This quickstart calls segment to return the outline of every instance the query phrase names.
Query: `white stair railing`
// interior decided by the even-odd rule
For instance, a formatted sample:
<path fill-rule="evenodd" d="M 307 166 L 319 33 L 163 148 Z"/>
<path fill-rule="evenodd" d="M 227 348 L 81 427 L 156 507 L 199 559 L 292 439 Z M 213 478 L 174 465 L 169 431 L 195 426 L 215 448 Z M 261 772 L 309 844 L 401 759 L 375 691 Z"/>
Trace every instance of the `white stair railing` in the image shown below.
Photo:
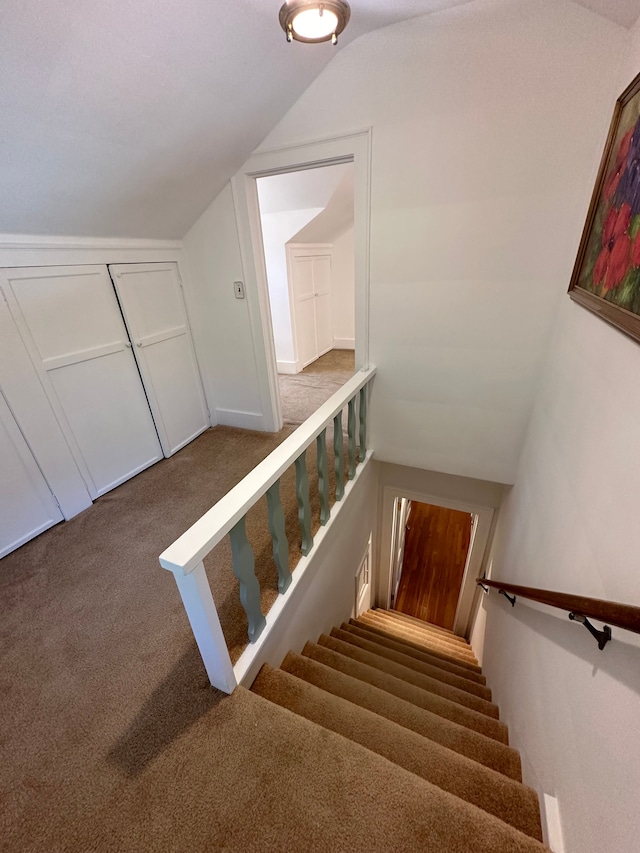
<path fill-rule="evenodd" d="M 357 466 L 366 460 L 367 414 L 370 383 L 376 372 L 374 367 L 356 374 L 292 434 L 160 555 L 160 565 L 173 573 L 211 684 L 227 693 L 232 692 L 247 671 L 303 573 L 315 542 L 311 532 L 311 509 L 306 464 L 306 449 L 316 440 L 321 529 L 316 539 L 326 531 L 358 474 Z M 233 668 L 205 570 L 203 560 L 228 533 L 230 537 L 234 575 L 238 578 L 240 599 L 247 615 L 249 646 Z M 259 582 L 255 574 L 254 554 L 245 533 L 245 518 L 248 511 L 265 494 L 267 499 L 268 523 L 273 545 L 274 560 L 278 573 L 279 596 L 266 617 L 261 611 Z M 288 564 L 288 544 L 279 489 L 280 477 L 294 463 L 296 470 L 296 491 L 303 556 L 292 577 Z M 334 431 L 334 461 L 336 476 L 336 503 L 330 507 L 326 429 L 332 422 Z M 344 457 L 342 415 L 345 405 L 348 410 L 347 460 L 348 484 L 344 486 Z"/>

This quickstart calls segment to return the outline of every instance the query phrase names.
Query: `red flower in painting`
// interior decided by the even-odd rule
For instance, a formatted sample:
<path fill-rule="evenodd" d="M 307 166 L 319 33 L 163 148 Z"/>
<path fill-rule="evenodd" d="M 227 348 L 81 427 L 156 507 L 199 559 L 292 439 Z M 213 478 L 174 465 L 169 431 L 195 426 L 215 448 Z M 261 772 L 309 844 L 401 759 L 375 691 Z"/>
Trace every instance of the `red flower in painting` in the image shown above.
<path fill-rule="evenodd" d="M 640 231 L 633 241 L 632 240 L 630 254 L 631 258 L 631 262 L 634 267 L 640 267 Z"/>
<path fill-rule="evenodd" d="M 619 146 L 615 164 L 605 183 L 604 192 L 604 197 L 609 200 L 616 191 L 623 173 L 626 166 L 632 138 L 635 127 L 627 132 L 621 141 Z"/>
<path fill-rule="evenodd" d="M 631 244 L 630 238 L 627 232 L 630 224 L 631 210 L 629 204 L 623 204 L 619 210 L 611 209 L 604 224 L 602 239 L 602 248 L 595 265 L 593 279 L 596 286 L 603 284 L 605 292 L 612 290 L 622 281 L 629 267 Z"/>

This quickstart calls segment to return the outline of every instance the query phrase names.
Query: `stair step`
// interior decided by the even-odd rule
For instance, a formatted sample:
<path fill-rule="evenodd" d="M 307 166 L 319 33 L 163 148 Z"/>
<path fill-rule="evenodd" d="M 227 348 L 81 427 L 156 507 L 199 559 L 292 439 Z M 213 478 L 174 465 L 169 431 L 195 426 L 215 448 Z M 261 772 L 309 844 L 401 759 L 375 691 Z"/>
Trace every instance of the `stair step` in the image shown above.
<path fill-rule="evenodd" d="M 327 647 L 308 642 L 303 649 L 302 654 L 341 672 L 381 689 L 413 704 L 500 742 L 508 745 L 508 730 L 506 725 L 500 721 L 486 716 L 428 691 L 422 689 L 395 676 L 341 654 Z"/>
<path fill-rule="evenodd" d="M 289 652 L 280 666 L 283 670 L 326 691 L 367 709 L 490 768 L 518 782 L 522 781 L 520 756 L 516 750 L 493 739 L 411 703 L 379 688 L 330 667 L 313 659 Z"/>
<path fill-rule="evenodd" d="M 454 646 L 452 644 L 443 642 L 438 639 L 416 632 L 412 629 L 398 628 L 394 621 L 379 616 L 374 613 L 368 612 L 361 615 L 360 619 L 384 630 L 391 635 L 400 639 L 408 640 L 416 644 L 425 651 L 436 650 L 452 661 L 470 663 L 479 668 L 477 660 L 470 648 Z"/>
<path fill-rule="evenodd" d="M 349 623 L 342 623 L 341 629 L 349 631 L 360 637 L 387 647 L 446 671 L 481 685 L 486 686 L 486 676 L 425 652 L 421 652 L 402 642 L 365 628 L 354 619 L 350 619 Z"/>
<path fill-rule="evenodd" d="M 539 842 L 481 810 L 353 742 L 239 687 L 232 696 L 223 700 L 242 707 L 246 730 L 230 728 L 232 738 L 224 755 L 202 756 L 204 780 L 195 786 L 190 806 L 197 810 L 211 788 L 215 801 L 229 806 L 210 813 L 204 834 L 192 833 L 192 849 L 267 850 L 309 851 L 316 850 L 420 850 L 426 853 L 542 853 L 545 849 Z"/>
<path fill-rule="evenodd" d="M 351 644 L 327 635 L 321 635 L 317 643 L 342 654 L 392 675 L 418 687 L 483 714 L 491 718 L 498 719 L 499 711 L 497 705 L 433 678 L 419 673 L 414 670 L 371 652 L 357 647 Z"/>
<path fill-rule="evenodd" d="M 345 641 L 414 670 L 419 673 L 431 677 L 462 690 L 466 691 L 487 701 L 491 702 L 491 690 L 485 686 L 478 684 L 458 675 L 448 672 L 430 664 L 366 638 L 361 637 L 349 630 L 349 626 L 343 624 L 340 629 L 334 628 L 331 632 L 332 637 Z"/>
<path fill-rule="evenodd" d="M 442 638 L 468 645 L 468 641 L 464 638 L 447 629 L 441 627 L 400 611 L 380 608 L 374 608 L 374 612 L 392 617 L 408 625 L 418 629 L 422 629 L 430 633 L 443 636 Z"/>
<path fill-rule="evenodd" d="M 473 650 L 469 643 L 463 638 L 447 636 L 435 630 L 427 623 L 418 624 L 414 621 L 410 621 L 393 611 L 374 610 L 369 612 L 372 616 L 390 626 L 390 630 L 408 635 L 413 635 L 421 639 L 443 645 L 454 653 L 466 654 L 475 657 Z"/>
<path fill-rule="evenodd" d="M 367 620 L 364 614 L 353 621 L 357 626 L 407 647 L 418 652 L 423 653 L 436 658 L 446 663 L 479 675 L 482 675 L 480 666 L 465 660 L 454 658 L 435 647 L 429 647 L 422 643 L 412 641 L 391 632 L 372 620 Z"/>
<path fill-rule="evenodd" d="M 267 664 L 262 668 L 252 687 L 253 692 L 386 758 L 395 764 L 509 824 L 533 838 L 542 839 L 537 797 L 533 790 L 376 714 L 325 691 L 284 671 L 275 669 Z"/>

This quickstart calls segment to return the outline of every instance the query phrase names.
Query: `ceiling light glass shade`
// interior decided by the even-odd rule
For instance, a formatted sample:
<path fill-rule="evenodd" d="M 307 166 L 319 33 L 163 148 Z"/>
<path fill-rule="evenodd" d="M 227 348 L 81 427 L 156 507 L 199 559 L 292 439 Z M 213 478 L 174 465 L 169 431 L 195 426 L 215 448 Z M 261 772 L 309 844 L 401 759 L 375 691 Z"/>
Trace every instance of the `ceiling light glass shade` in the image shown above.
<path fill-rule="evenodd" d="M 287 36 L 288 41 L 296 40 L 307 43 L 319 43 L 331 40 L 336 45 L 338 35 L 343 31 L 349 21 L 350 13 L 349 4 L 343 0 L 324 0 L 320 3 L 315 0 L 289 0 L 281 8 L 279 16 L 280 23 Z"/>

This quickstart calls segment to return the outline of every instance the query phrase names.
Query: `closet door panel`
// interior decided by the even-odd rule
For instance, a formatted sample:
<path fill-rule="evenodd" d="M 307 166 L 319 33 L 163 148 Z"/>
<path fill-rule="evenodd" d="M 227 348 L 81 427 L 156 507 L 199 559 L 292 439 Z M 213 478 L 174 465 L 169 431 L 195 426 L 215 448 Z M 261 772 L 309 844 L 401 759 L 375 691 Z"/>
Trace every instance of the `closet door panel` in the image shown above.
<path fill-rule="evenodd" d="M 28 268 L 5 271 L 4 287 L 15 322 L 41 378 L 43 385 L 92 498 L 97 497 L 162 458 L 160 446 L 107 268 L 102 266 Z"/>
<path fill-rule="evenodd" d="M 0 469 L 2 473 L 0 488 L 0 558 L 64 519 L 6 402 L 4 396 L 0 393 Z"/>
<path fill-rule="evenodd" d="M 49 370 L 49 377 L 62 407 L 82 457 L 89 470 L 97 495 L 103 494 L 162 458 L 139 376 L 129 348 L 124 347 L 112 353 L 78 361 L 63 368 Z"/>
<path fill-rule="evenodd" d="M 333 325 L 331 299 L 331 255 L 322 255 L 314 258 L 313 263 L 313 272 L 315 292 L 315 315 L 317 350 L 318 357 L 332 349 L 333 345 Z"/>
<path fill-rule="evenodd" d="M 185 309 L 180 280 L 176 263 L 114 265 L 110 268 L 131 338 L 135 345 L 134 351 L 157 427 L 165 456 L 170 456 L 209 427 L 209 417 Z"/>
<path fill-rule="evenodd" d="M 292 278 L 295 303 L 296 335 L 299 362 L 305 367 L 317 358 L 317 346 L 315 328 L 315 295 L 313 273 L 313 258 L 299 256 L 294 252 L 291 256 Z"/>

